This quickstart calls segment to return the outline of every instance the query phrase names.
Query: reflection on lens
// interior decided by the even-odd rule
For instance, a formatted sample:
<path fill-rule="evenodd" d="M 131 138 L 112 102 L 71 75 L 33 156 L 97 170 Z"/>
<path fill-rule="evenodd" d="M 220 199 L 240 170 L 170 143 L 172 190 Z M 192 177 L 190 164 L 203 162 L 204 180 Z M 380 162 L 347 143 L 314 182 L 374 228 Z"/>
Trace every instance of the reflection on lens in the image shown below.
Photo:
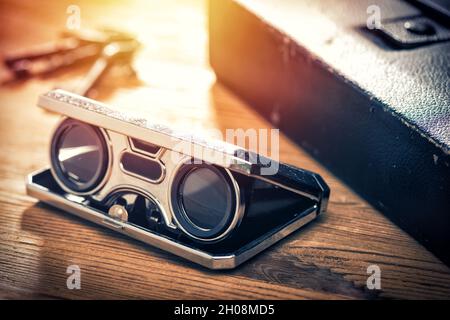
<path fill-rule="evenodd" d="M 182 195 L 181 199 L 184 210 L 189 220 L 197 226 L 204 229 L 212 229 L 218 226 L 223 220 L 230 213 L 232 204 L 232 195 L 230 187 L 222 175 L 208 168 L 199 168 L 193 170 L 186 175 L 182 183 L 180 190 Z"/>
<path fill-rule="evenodd" d="M 241 218 L 240 195 L 233 178 L 232 174 L 225 169 L 213 165 L 185 163 L 178 169 L 172 182 L 171 201 L 173 213 L 180 228 L 186 234 L 193 239 L 203 241 L 216 241 L 229 235 Z"/>
<path fill-rule="evenodd" d="M 106 150 L 105 143 L 98 129 L 88 125 L 72 120 L 68 120 L 63 122 L 56 132 L 52 146 L 52 163 L 58 177 L 66 186 L 75 191 L 86 191 L 92 188 L 97 184 L 104 174 L 106 170 Z"/>

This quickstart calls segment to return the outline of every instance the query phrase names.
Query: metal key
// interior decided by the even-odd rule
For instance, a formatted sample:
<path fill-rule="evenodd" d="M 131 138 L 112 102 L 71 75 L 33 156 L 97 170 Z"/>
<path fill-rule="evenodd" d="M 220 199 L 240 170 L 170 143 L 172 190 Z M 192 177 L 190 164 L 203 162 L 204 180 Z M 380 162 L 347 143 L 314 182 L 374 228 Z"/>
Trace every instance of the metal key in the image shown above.
<path fill-rule="evenodd" d="M 133 41 L 133 37 L 126 33 L 111 29 L 102 29 L 98 30 L 85 30 L 74 32 L 65 32 L 61 34 L 62 37 L 54 41 L 10 54 L 4 58 L 4 64 L 15 74 L 16 78 L 24 78 L 38 75 L 48 73 L 57 69 L 64 67 L 86 60 L 95 58 L 101 54 L 105 46 L 114 41 Z"/>
<path fill-rule="evenodd" d="M 102 53 L 92 66 L 85 77 L 73 88 L 68 91 L 84 96 L 88 96 L 91 90 L 108 69 L 111 65 L 118 63 L 130 63 L 134 54 L 140 46 L 139 42 L 136 40 L 132 40 L 128 41 L 119 41 L 110 43 L 103 48 Z"/>

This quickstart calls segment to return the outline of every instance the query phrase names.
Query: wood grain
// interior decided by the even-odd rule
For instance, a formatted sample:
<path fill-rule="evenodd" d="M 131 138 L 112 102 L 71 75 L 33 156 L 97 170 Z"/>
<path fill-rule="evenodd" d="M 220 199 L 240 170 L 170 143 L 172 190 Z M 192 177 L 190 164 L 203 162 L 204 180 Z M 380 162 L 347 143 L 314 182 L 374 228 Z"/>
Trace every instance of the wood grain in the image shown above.
<path fill-rule="evenodd" d="M 318 172 L 326 179 L 332 190 L 328 213 L 312 224 L 294 234 L 235 270 L 216 272 L 204 269 L 170 254 L 139 243 L 40 203 L 25 195 L 24 179 L 27 174 L 48 164 L 47 152 L 50 133 L 58 119 L 56 115 L 45 112 L 35 107 L 37 95 L 59 84 L 77 80 L 89 66 L 81 66 L 40 78 L 2 86 L 0 90 L 0 138 L 0 298 L 95 298 L 208 299 L 213 298 L 236 299 L 315 299 L 450 298 L 450 270 L 414 240 L 370 206 L 301 149 L 282 135 L 280 143 L 280 160 Z M 136 79 L 119 69 L 112 70 L 98 86 L 98 99 L 126 108 L 140 110 L 158 121 L 185 130 L 206 131 L 215 127 L 223 131 L 228 128 L 272 128 L 260 116 L 215 80 L 207 62 L 206 12 L 204 2 L 192 0 L 112 2 L 108 6 L 103 2 L 74 1 L 66 2 L 43 1 L 39 3 L 23 1 L 0 1 L 0 16 L 3 26 L 0 30 L 0 51 L 5 52 L 49 40 L 64 28 L 67 4 L 80 5 L 83 25 L 112 25 L 136 32 L 144 44 L 134 64 L 139 73 Z M 80 265 L 82 273 L 82 290 L 68 290 L 66 286 L 66 268 L 72 264 Z M 381 290 L 372 291 L 366 288 L 367 267 L 373 263 L 381 267 Z"/>

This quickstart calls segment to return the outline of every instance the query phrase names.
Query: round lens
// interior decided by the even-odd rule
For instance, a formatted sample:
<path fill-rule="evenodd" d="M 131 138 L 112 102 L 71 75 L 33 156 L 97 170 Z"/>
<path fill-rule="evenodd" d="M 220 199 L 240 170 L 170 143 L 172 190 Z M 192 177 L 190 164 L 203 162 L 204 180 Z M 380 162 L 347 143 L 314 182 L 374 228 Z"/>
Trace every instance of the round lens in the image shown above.
<path fill-rule="evenodd" d="M 215 228 L 221 224 L 228 216 L 232 208 L 232 192 L 228 182 L 225 179 L 222 174 L 209 168 L 198 168 L 192 170 L 185 176 L 180 189 L 181 200 L 184 211 L 188 219 L 199 228 L 210 230 Z"/>
<path fill-rule="evenodd" d="M 62 123 L 56 132 L 52 147 L 52 162 L 59 179 L 68 187 L 73 190 L 79 192 L 88 190 L 94 187 L 103 177 L 106 170 L 106 149 L 104 140 L 99 130 L 89 125 L 71 120 Z"/>

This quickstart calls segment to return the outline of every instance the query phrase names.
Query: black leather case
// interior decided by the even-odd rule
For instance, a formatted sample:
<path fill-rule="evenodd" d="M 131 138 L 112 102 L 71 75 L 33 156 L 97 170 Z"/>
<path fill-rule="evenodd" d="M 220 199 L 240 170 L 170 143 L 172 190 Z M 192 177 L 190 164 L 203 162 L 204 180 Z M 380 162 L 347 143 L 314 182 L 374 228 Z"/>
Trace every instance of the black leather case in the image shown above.
<path fill-rule="evenodd" d="M 323 0 L 210 0 L 209 15 L 210 49 L 210 62 L 219 80 L 236 92 L 354 189 L 440 257 L 446 264 L 450 263 L 450 77 L 450 43 L 448 39 L 447 19 L 404 1 L 360 0 L 343 1 Z M 416 22 L 424 19 L 433 26 L 436 34 L 412 34 L 402 29 L 408 19 Z M 379 30 L 368 30 L 366 24 L 370 5 L 377 5 L 380 11 L 382 25 Z"/>

